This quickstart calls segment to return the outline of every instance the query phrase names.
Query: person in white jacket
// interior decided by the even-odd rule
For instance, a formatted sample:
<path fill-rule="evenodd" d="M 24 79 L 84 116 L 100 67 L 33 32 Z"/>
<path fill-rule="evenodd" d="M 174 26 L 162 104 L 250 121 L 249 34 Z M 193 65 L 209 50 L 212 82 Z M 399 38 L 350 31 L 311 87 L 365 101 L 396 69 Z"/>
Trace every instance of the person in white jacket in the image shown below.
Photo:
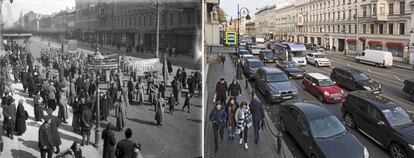
<path fill-rule="evenodd" d="M 252 119 L 249 107 L 247 103 L 248 102 L 241 102 L 240 106 L 237 110 L 235 114 L 235 118 L 237 125 L 237 129 L 236 133 L 237 133 L 241 134 L 239 135 L 240 137 L 239 144 L 243 144 L 243 140 L 244 142 L 244 147 L 247 151 L 248 147 L 247 142 L 248 132 L 248 128 L 251 127 L 252 123 Z"/>

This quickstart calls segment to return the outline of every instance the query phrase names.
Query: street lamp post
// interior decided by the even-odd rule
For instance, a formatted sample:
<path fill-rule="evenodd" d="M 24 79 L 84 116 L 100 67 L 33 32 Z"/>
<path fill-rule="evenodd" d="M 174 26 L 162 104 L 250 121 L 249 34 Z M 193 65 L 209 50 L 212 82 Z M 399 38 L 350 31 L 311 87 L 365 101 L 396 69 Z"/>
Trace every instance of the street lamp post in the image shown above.
<path fill-rule="evenodd" d="M 99 88 L 99 84 L 98 69 L 98 65 L 101 65 L 104 57 L 100 54 L 98 50 L 97 50 L 94 57 L 94 60 L 92 60 L 96 63 L 94 63 L 96 75 L 96 79 L 95 83 L 97 87 L 96 90 L 96 120 L 95 137 L 95 147 L 99 147 L 102 146 L 101 139 L 100 121 L 100 105 Z"/>
<path fill-rule="evenodd" d="M 248 9 L 244 7 L 240 8 L 238 3 L 238 17 L 237 34 L 237 43 L 236 54 L 238 54 L 240 50 L 240 22 L 243 15 L 243 18 L 246 18 L 246 20 L 250 20 L 249 11 Z M 237 66 L 236 79 L 241 80 L 242 78 L 241 66 L 241 62 L 239 56 L 239 55 L 236 56 L 237 60 L 236 64 Z"/>

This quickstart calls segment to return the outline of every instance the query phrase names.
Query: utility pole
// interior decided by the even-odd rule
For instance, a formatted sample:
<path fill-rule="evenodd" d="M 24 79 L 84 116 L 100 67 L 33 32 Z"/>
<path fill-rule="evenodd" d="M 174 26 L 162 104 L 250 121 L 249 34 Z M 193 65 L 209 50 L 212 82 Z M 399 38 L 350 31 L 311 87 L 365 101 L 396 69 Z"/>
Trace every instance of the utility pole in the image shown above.
<path fill-rule="evenodd" d="M 156 14 L 156 58 L 159 58 L 159 39 L 160 23 L 160 5 L 158 1 L 156 3 L 157 16 Z"/>

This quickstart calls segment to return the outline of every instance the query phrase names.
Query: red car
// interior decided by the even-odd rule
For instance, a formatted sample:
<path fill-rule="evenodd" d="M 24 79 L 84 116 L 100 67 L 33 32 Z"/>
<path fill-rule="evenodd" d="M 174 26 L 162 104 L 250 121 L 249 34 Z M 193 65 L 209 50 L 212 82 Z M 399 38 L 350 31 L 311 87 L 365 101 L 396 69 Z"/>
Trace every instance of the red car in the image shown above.
<path fill-rule="evenodd" d="M 322 74 L 318 73 L 309 73 L 305 75 L 303 82 L 305 89 L 306 90 L 312 94 L 318 97 L 318 99 L 322 102 L 334 103 L 338 102 L 342 102 L 345 100 L 345 96 L 346 96 L 343 90 L 338 86 L 328 77 Z"/>

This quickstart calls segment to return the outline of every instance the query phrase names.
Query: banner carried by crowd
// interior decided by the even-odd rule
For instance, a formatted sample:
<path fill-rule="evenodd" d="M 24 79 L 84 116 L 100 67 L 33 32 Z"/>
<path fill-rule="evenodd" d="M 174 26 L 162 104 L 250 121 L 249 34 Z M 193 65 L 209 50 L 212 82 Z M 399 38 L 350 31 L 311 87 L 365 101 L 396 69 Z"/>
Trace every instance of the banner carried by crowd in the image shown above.
<path fill-rule="evenodd" d="M 160 63 L 158 58 L 146 59 L 142 59 L 131 57 L 126 61 L 126 66 L 127 66 L 134 71 L 137 72 L 138 75 L 144 75 L 145 72 L 162 72 L 160 71 L 162 68 L 162 64 Z"/>

